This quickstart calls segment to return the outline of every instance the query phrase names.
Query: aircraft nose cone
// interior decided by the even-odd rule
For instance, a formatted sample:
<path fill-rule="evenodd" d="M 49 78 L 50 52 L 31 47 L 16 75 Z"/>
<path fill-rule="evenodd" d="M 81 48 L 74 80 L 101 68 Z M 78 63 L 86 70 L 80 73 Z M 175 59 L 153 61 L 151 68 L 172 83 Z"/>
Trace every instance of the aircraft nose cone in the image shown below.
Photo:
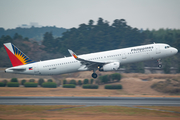
<path fill-rule="evenodd" d="M 175 54 L 179 51 L 175 48 L 174 53 L 175 51 Z"/>
<path fill-rule="evenodd" d="M 174 55 L 175 54 L 179 51 L 175 48 L 173 46 L 170 52 L 170 53 Z"/>

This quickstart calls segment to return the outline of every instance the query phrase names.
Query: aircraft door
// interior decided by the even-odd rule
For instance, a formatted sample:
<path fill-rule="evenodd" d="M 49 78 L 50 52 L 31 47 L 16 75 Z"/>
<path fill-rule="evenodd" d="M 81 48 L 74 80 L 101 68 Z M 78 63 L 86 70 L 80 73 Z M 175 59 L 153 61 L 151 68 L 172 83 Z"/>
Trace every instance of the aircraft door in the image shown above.
<path fill-rule="evenodd" d="M 35 63 L 34 68 L 34 74 L 39 74 L 38 63 Z"/>
<path fill-rule="evenodd" d="M 124 51 L 122 54 L 122 59 L 126 59 L 126 53 Z"/>
<path fill-rule="evenodd" d="M 156 54 L 160 54 L 161 53 L 160 48 L 160 46 L 158 45 L 156 45 Z"/>

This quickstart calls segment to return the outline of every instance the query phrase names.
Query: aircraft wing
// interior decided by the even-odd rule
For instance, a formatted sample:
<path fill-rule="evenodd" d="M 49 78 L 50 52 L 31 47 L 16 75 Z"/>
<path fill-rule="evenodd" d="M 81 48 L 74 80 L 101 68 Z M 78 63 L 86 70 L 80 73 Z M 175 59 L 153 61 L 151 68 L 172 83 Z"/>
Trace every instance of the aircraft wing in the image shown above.
<path fill-rule="evenodd" d="M 87 60 L 77 57 L 77 56 L 72 50 L 68 49 L 69 53 L 77 60 L 82 62 L 80 63 L 86 66 L 84 67 L 90 70 L 94 69 L 95 68 L 99 68 L 97 67 L 102 66 L 105 64 L 110 63 L 108 62 L 93 61 Z"/>

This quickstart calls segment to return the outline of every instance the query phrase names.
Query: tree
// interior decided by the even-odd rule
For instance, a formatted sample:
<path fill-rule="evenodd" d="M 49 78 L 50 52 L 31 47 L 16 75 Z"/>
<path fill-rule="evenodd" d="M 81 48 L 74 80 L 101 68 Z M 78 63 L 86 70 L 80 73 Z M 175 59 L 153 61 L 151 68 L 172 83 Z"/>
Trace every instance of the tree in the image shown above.
<path fill-rule="evenodd" d="M 35 82 L 35 80 L 34 79 L 30 79 L 29 82 Z"/>
<path fill-rule="evenodd" d="M 48 79 L 47 83 L 48 82 L 53 82 L 53 80 L 52 79 Z"/>
<path fill-rule="evenodd" d="M 45 82 L 43 78 L 40 78 L 38 81 L 38 85 L 43 86 L 41 85 Z"/>
<path fill-rule="evenodd" d="M 21 85 L 25 85 L 23 84 L 27 81 L 23 79 L 22 81 L 21 79 Z"/>
<path fill-rule="evenodd" d="M 76 81 L 75 80 L 71 80 L 69 84 L 73 84 L 76 85 Z"/>
<path fill-rule="evenodd" d="M 80 80 L 78 80 L 78 85 L 82 86 L 80 85 L 82 85 L 82 81 Z"/>
<path fill-rule="evenodd" d="M 18 79 L 17 78 L 13 78 L 12 77 L 11 82 L 18 82 Z"/>
<path fill-rule="evenodd" d="M 4 43 L 13 42 L 13 39 L 8 35 L 6 36 L 2 35 L 0 39 L 0 48 L 4 46 L 3 45 Z"/>
<path fill-rule="evenodd" d="M 115 19 L 112 25 L 112 27 L 114 27 L 120 29 L 126 28 L 127 24 L 126 26 L 126 22 L 125 19 L 119 19 L 121 20 Z"/>
<path fill-rule="evenodd" d="M 53 34 L 50 32 L 46 32 L 44 35 L 43 41 L 42 44 L 47 47 L 44 49 L 49 52 L 57 52 L 57 47 L 56 47 L 58 44 L 58 39 L 54 39 Z"/>
<path fill-rule="evenodd" d="M 175 39 L 175 44 L 174 44 L 177 49 L 180 50 L 180 33 L 178 34 L 176 34 L 176 39 L 175 37 L 176 41 Z M 179 52 L 179 51 L 178 50 L 178 52 Z"/>
<path fill-rule="evenodd" d="M 89 80 L 91 81 L 91 84 L 93 84 L 94 79 Z"/>
<path fill-rule="evenodd" d="M 2 81 L 5 85 L 6 86 L 8 82 L 7 80 L 4 80 Z"/>
<path fill-rule="evenodd" d="M 67 84 L 67 80 L 63 80 L 63 84 Z"/>
<path fill-rule="evenodd" d="M 100 79 L 102 83 L 108 83 L 106 82 L 110 81 L 109 75 L 103 75 L 105 76 L 100 76 L 99 79 Z"/>
<path fill-rule="evenodd" d="M 140 73 L 144 73 L 144 66 L 143 62 L 136 63 L 137 65 L 137 72 Z"/>
<path fill-rule="evenodd" d="M 180 62 L 177 67 L 177 73 L 180 73 Z"/>
<path fill-rule="evenodd" d="M 82 83 L 87 84 L 89 83 L 89 80 L 88 79 L 84 79 L 84 82 Z"/>
<path fill-rule="evenodd" d="M 97 25 L 103 25 L 103 19 L 101 18 L 99 18 L 97 22 Z"/>
<path fill-rule="evenodd" d="M 23 39 L 23 37 L 17 33 L 15 33 L 13 38 L 14 40 L 17 39 Z"/>
<path fill-rule="evenodd" d="M 92 26 L 94 22 L 93 20 L 89 20 L 89 24 L 87 25 Z"/>
<path fill-rule="evenodd" d="M 115 80 L 120 81 L 121 79 L 121 75 L 119 73 L 115 73 L 110 75 L 112 80 L 114 81 Z"/>
<path fill-rule="evenodd" d="M 144 66 L 143 62 L 139 62 L 137 63 L 133 63 L 124 65 L 126 69 L 125 70 L 126 73 L 134 72 L 137 73 L 144 73 Z"/>
<path fill-rule="evenodd" d="M 163 67 L 164 73 L 169 74 L 170 72 L 171 63 L 170 58 L 165 58 L 163 61 Z"/>

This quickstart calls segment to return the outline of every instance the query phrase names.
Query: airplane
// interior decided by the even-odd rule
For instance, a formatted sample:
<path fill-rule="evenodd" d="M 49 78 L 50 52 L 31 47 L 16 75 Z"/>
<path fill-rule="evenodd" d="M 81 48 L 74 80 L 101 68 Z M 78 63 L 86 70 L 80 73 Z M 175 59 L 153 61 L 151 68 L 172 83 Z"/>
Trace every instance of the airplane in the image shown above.
<path fill-rule="evenodd" d="M 120 65 L 137 62 L 158 59 L 174 55 L 179 51 L 175 48 L 170 46 L 170 45 L 162 43 L 157 43 L 151 44 L 132 47 L 120 49 L 106 51 L 80 55 L 77 56 L 72 50 L 68 49 L 68 50 L 71 55 L 71 57 L 67 57 L 63 58 L 48 60 L 36 62 L 32 60 L 15 46 L 11 43 L 5 43 L 4 46 L 9 57 L 13 67 L 12 67 L 5 69 L 5 72 L 8 73 L 28 74 L 35 75 L 56 75 L 60 74 L 71 73 L 81 71 L 93 71 L 92 76 L 93 78 L 97 78 L 96 70 L 103 71 L 115 71 L 119 69 L 120 69 Z M 158 62 L 158 67 L 162 68 L 162 66 L 161 62 Z"/>

